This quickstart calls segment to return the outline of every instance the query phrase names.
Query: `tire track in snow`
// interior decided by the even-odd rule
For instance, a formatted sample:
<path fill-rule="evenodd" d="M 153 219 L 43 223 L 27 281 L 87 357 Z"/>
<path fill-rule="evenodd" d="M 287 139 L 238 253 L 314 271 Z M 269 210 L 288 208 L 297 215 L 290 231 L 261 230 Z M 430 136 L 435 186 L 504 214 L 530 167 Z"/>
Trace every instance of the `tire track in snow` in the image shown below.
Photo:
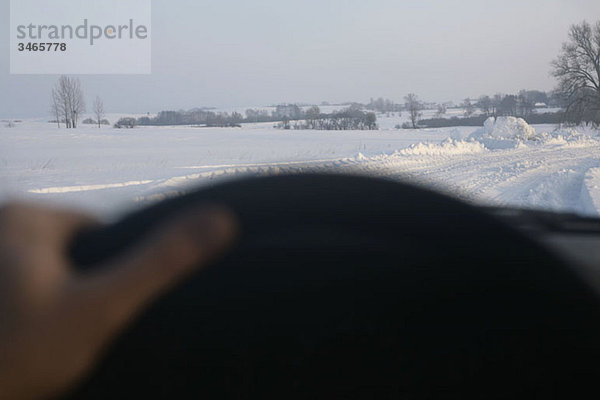
<path fill-rule="evenodd" d="M 580 195 L 585 175 L 589 169 L 600 166 L 600 143 L 594 143 L 586 146 L 563 145 L 557 146 L 531 145 L 524 148 L 487 151 L 477 155 L 399 157 L 389 156 L 386 161 L 368 160 L 371 165 L 361 168 L 370 172 L 377 171 L 377 175 L 398 178 L 406 178 L 443 190 L 468 201 L 485 202 L 500 205 L 530 206 L 564 210 L 581 211 L 582 207 Z"/>

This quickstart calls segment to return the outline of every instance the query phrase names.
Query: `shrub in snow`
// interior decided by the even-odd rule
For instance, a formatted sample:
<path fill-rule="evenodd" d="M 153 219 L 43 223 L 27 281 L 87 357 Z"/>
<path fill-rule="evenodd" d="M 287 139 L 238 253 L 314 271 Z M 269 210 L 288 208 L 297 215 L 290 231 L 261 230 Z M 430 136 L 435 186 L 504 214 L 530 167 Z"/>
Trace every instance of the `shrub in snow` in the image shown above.
<path fill-rule="evenodd" d="M 536 130 L 528 124 L 524 119 L 513 117 L 490 117 L 484 122 L 483 137 L 528 140 L 536 140 Z"/>
<path fill-rule="evenodd" d="M 127 117 L 126 118 L 122 118 L 118 120 L 114 127 L 118 129 L 123 128 L 133 128 L 137 125 L 137 121 L 135 118 Z"/>
<path fill-rule="evenodd" d="M 88 125 L 97 125 L 98 123 L 98 121 L 91 118 L 88 118 L 84 120 L 83 119 L 82 123 Z M 106 119 L 102 119 L 100 122 L 101 125 L 110 125 L 110 122 Z M 124 125 L 119 126 L 122 127 L 124 127 Z M 56 122 L 55 120 L 54 122 Z"/>

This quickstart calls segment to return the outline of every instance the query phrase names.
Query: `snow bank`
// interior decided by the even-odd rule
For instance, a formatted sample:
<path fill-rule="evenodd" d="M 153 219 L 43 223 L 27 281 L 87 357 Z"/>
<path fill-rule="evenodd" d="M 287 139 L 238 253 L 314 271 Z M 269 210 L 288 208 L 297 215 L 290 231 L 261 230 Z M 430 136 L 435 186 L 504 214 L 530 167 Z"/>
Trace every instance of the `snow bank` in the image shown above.
<path fill-rule="evenodd" d="M 539 140 L 540 138 L 537 134 L 534 128 L 521 118 L 509 117 L 491 117 L 486 120 L 482 129 L 479 129 L 469 136 L 469 139 L 479 141 L 487 145 L 488 143 L 490 149 L 505 148 L 514 148 L 518 147 L 518 142 L 533 140 Z"/>
<path fill-rule="evenodd" d="M 407 155 L 425 155 L 429 156 L 450 155 L 478 154 L 484 152 L 485 148 L 482 143 L 475 141 L 467 141 L 452 139 L 447 139 L 440 144 L 424 143 L 413 145 L 406 149 L 401 150 L 396 154 Z"/>
<path fill-rule="evenodd" d="M 469 136 L 469 140 L 474 140 L 480 142 L 489 150 L 510 149 L 516 149 L 524 146 L 524 142 L 531 141 L 541 141 L 543 137 L 537 134 L 534 128 L 521 118 L 511 117 L 490 117 L 485 122 L 483 128 L 478 129 Z"/>
<path fill-rule="evenodd" d="M 536 136 L 536 132 L 534 128 L 529 125 L 526 121 L 521 118 L 509 117 L 497 117 L 499 118 L 490 117 L 485 121 L 483 135 L 492 138 L 506 138 L 510 139 L 533 140 Z"/>
<path fill-rule="evenodd" d="M 582 184 L 581 201 L 582 211 L 587 214 L 597 216 L 600 214 L 600 168 L 592 168 L 586 173 L 583 186 Z"/>
<path fill-rule="evenodd" d="M 541 131 L 541 127 L 538 127 L 538 131 L 542 133 L 537 133 L 535 140 L 538 144 L 558 146 L 569 147 L 586 147 L 599 143 L 596 137 L 597 133 L 593 131 L 586 132 L 585 128 L 581 129 L 578 127 L 577 129 L 565 127 L 558 127 L 549 126 L 549 128 L 553 128 L 553 130 L 545 131 Z"/>
<path fill-rule="evenodd" d="M 593 138 L 590 134 L 571 128 L 563 128 L 555 130 L 549 134 L 545 134 L 549 138 L 544 142 L 547 144 L 558 144 L 562 142 L 568 145 L 588 145 L 592 143 L 597 143 L 597 140 Z"/>
<path fill-rule="evenodd" d="M 500 117 L 496 118 L 490 117 L 485 121 L 483 129 L 478 130 L 470 136 L 470 139 L 479 140 L 488 147 L 488 143 L 495 148 L 517 148 L 523 146 L 527 142 L 534 142 L 553 145 L 570 145 L 589 144 L 590 140 L 596 133 L 592 131 L 588 132 L 583 132 L 578 129 L 568 128 L 561 128 L 555 129 L 549 133 L 544 131 L 536 132 L 538 131 L 521 118 L 509 117 Z"/>

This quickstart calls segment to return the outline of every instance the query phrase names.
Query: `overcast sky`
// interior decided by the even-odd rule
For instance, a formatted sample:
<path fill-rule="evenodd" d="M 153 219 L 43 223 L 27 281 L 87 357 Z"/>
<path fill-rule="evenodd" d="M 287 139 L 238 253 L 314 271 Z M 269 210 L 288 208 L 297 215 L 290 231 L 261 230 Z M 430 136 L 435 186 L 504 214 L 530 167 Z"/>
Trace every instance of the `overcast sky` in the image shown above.
<path fill-rule="evenodd" d="M 102 97 L 109 112 L 137 113 L 206 106 L 257 106 L 283 102 L 362 101 L 381 96 L 400 101 L 407 92 L 415 92 L 424 100 L 438 101 L 455 100 L 487 94 L 514 92 L 521 88 L 550 90 L 555 84 L 549 73 L 549 65 L 566 39 L 568 27 L 585 19 L 592 21 L 600 19 L 600 1 L 596 0 L 359 0 L 153 0 L 152 5 L 153 74 L 146 76 L 80 76 L 89 102 L 97 95 Z M 51 88 L 58 76 L 25 76 L 9 74 L 9 0 L 0 0 L 0 117 L 9 118 L 48 115 Z"/>

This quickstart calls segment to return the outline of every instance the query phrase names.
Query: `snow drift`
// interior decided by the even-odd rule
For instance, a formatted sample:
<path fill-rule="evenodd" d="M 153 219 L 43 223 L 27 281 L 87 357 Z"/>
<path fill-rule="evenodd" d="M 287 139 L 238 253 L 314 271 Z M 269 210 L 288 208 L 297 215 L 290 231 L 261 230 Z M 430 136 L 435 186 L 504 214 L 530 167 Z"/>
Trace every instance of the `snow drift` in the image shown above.
<path fill-rule="evenodd" d="M 485 121 L 483 135 L 492 138 L 505 138 L 509 139 L 532 140 L 536 138 L 536 130 L 528 124 L 524 119 L 513 117 L 490 117 Z"/>
<path fill-rule="evenodd" d="M 475 141 L 468 142 L 449 138 L 439 144 L 425 143 L 420 143 L 413 145 L 406 149 L 401 150 L 396 154 L 407 155 L 422 155 L 433 156 L 454 155 L 477 154 L 485 151 L 485 148 L 483 144 Z"/>
<path fill-rule="evenodd" d="M 535 132 L 537 131 L 522 118 L 510 117 L 490 117 L 485 122 L 483 127 L 477 130 L 469 136 L 469 140 L 474 140 L 482 143 L 486 148 L 491 150 L 508 149 L 515 149 L 521 147 L 525 141 L 538 141 L 543 138 Z"/>

